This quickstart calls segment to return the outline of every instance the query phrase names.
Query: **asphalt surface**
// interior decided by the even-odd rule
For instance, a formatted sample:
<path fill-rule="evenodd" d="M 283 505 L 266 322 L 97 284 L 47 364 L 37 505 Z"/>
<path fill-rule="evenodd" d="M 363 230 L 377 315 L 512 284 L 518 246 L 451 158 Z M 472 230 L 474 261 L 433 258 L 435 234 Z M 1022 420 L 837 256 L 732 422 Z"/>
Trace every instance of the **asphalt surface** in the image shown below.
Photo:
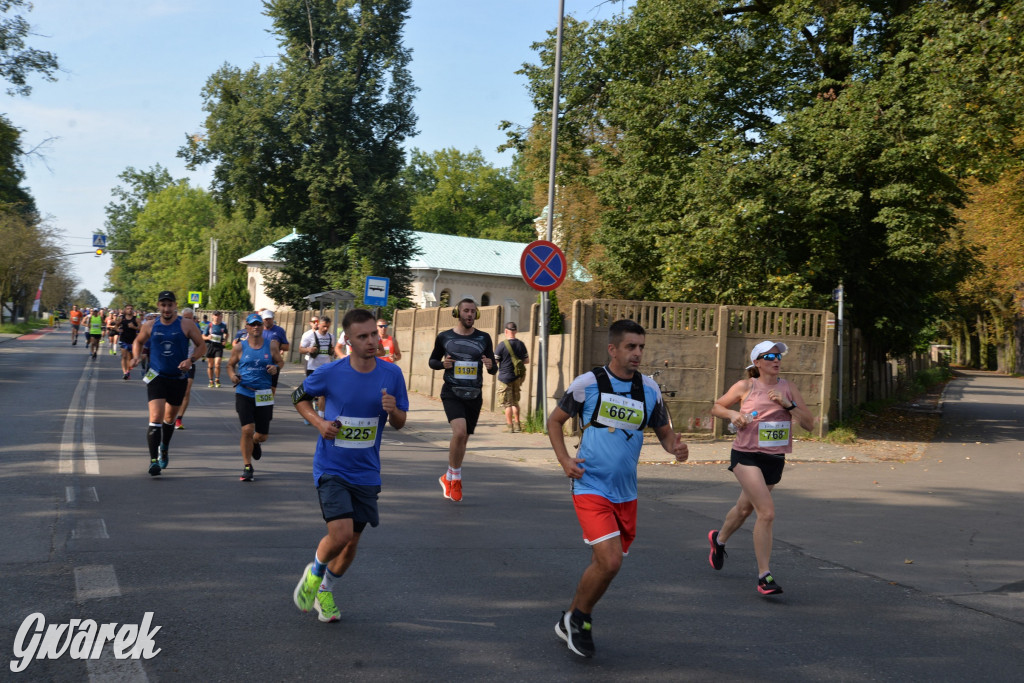
<path fill-rule="evenodd" d="M 49 625 L 88 619 L 101 623 L 138 624 L 151 611 L 157 655 L 138 661 L 114 659 L 109 646 L 98 660 L 34 659 L 22 674 L 0 667 L 3 680 L 509 680 L 924 681 L 1019 680 L 1024 666 L 1024 551 L 1020 497 L 1024 482 L 1024 385 L 1020 379 L 965 372 L 947 390 L 940 434 L 921 454 L 899 461 L 877 460 L 848 448 L 800 442 L 775 493 L 777 512 L 772 570 L 786 593 L 771 600 L 758 596 L 749 524 L 731 539 L 724 569 L 717 573 L 708 565 L 706 537 L 734 502 L 739 488 L 723 463 L 729 443 L 694 443 L 689 464 L 677 464 L 655 444 L 642 455 L 638 537 L 619 575 L 593 614 L 597 656 L 587 661 L 569 652 L 552 631 L 590 557 L 573 514 L 566 481 L 543 435 L 504 434 L 499 415 L 485 413 L 464 465 L 465 501 L 445 501 L 436 480 L 446 466 L 448 429 L 437 401 L 414 395 L 407 428 L 384 434 L 381 525 L 364 533 L 358 559 L 334 590 L 343 620 L 327 625 L 293 607 L 290 594 L 324 529 L 310 475 L 315 436 L 288 404 L 287 395 L 303 374 L 296 365 L 284 374 L 268 443 L 252 484 L 240 483 L 239 430 L 231 390 L 196 385 L 184 425 L 171 441 L 171 467 L 157 478 L 147 476 L 145 390 L 138 373 L 124 383 L 115 357 L 101 355 L 95 362 L 62 331 L 0 342 L 0 648 L 14 661 L 17 632 L 30 614 L 42 613 Z"/>

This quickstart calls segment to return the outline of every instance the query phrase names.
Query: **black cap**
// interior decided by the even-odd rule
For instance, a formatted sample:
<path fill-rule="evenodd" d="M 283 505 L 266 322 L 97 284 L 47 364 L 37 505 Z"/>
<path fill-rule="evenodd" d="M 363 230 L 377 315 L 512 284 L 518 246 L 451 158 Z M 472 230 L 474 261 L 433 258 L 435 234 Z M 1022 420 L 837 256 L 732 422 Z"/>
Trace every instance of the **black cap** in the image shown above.
<path fill-rule="evenodd" d="M 161 292 L 158 296 L 158 302 L 166 300 L 176 302 L 176 297 L 173 291 L 166 290 Z"/>
<path fill-rule="evenodd" d="M 506 329 L 514 331 L 517 331 L 517 324 L 514 322 L 509 321 L 505 326 L 505 330 Z"/>

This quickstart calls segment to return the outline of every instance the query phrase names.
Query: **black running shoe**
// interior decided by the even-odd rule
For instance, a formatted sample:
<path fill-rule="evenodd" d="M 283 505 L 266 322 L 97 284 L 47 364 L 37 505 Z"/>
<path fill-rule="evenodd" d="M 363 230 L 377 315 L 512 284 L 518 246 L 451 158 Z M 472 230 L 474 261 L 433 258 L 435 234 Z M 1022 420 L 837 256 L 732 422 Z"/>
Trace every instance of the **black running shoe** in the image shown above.
<path fill-rule="evenodd" d="M 156 459 L 151 459 L 151 463 L 148 471 L 151 476 L 157 476 L 161 474 L 161 468 Z"/>
<path fill-rule="evenodd" d="M 262 452 L 261 443 L 257 442 L 254 442 L 251 457 L 255 460 L 259 460 L 262 456 Z"/>
<path fill-rule="evenodd" d="M 168 446 L 162 443 L 161 443 L 159 447 L 159 455 L 158 466 L 162 469 L 166 469 L 169 464 L 169 457 Z"/>
<path fill-rule="evenodd" d="M 246 466 L 243 468 L 243 472 L 240 477 L 240 481 L 251 482 L 254 478 L 254 469 L 250 466 Z"/>
<path fill-rule="evenodd" d="M 564 612 L 555 628 L 556 634 L 565 641 L 570 650 L 583 657 L 593 657 L 595 650 L 591 630 L 592 626 L 590 622 L 575 623 L 571 613 Z"/>
<path fill-rule="evenodd" d="M 711 530 L 708 535 L 709 544 L 710 546 L 709 561 L 712 567 L 716 570 L 721 570 L 723 566 L 725 557 L 727 557 L 725 546 L 717 542 L 719 530 Z"/>
<path fill-rule="evenodd" d="M 772 575 L 768 573 L 765 577 L 758 580 L 757 589 L 761 595 L 771 595 L 782 594 L 783 592 L 782 588 L 776 583 Z"/>

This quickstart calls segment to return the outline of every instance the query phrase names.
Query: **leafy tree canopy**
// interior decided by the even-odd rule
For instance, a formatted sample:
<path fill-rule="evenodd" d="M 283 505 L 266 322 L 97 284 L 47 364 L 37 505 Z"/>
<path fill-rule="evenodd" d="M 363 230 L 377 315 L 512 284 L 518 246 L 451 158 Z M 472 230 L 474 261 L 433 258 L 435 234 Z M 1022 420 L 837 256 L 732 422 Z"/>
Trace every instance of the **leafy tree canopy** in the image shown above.
<path fill-rule="evenodd" d="M 873 342 L 877 353 L 909 350 L 946 306 L 945 296 L 972 268 L 972 253 L 958 237 L 956 209 L 964 204 L 966 180 L 993 178 L 1008 161 L 1013 135 L 1020 127 L 1020 36 L 1024 3 L 920 0 L 894 3 L 848 0 L 826 3 L 639 0 L 630 12 L 605 22 L 567 22 L 559 188 L 581 187 L 592 193 L 601 214 L 588 239 L 600 245 L 586 263 L 602 293 L 624 297 L 821 308 L 840 279 L 846 285 L 849 316 Z M 511 142 L 525 152 L 535 180 L 540 177 L 536 140 L 545 137 L 554 39 L 538 45 L 541 65 L 525 65 L 538 113 L 531 130 L 513 134 Z M 556 222 L 575 213 L 569 194 L 556 207 Z"/>

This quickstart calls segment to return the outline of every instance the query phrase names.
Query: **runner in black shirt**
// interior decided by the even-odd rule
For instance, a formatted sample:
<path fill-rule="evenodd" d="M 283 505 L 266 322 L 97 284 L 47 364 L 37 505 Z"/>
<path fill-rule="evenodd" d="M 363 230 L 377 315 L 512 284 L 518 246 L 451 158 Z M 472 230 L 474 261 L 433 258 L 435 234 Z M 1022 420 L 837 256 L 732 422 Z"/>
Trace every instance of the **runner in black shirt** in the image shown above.
<path fill-rule="evenodd" d="M 122 315 L 118 318 L 116 327 L 121 351 L 121 364 L 124 380 L 129 380 L 130 376 L 133 344 L 141 325 L 134 312 L 133 306 L 129 304 L 124 307 Z"/>
<path fill-rule="evenodd" d="M 438 334 L 428 365 L 434 370 L 444 370 L 444 383 L 440 396 L 452 433 L 449 450 L 449 466 L 446 474 L 439 478 L 445 497 L 456 502 L 462 501 L 461 467 L 465 454 L 469 435 L 473 434 L 482 408 L 482 371 L 485 367 L 489 374 L 495 374 L 498 368 L 494 360 L 493 346 L 490 334 L 474 329 L 474 324 L 479 315 L 476 303 L 471 299 L 461 299 L 452 313 L 459 321 L 452 329 Z"/>

